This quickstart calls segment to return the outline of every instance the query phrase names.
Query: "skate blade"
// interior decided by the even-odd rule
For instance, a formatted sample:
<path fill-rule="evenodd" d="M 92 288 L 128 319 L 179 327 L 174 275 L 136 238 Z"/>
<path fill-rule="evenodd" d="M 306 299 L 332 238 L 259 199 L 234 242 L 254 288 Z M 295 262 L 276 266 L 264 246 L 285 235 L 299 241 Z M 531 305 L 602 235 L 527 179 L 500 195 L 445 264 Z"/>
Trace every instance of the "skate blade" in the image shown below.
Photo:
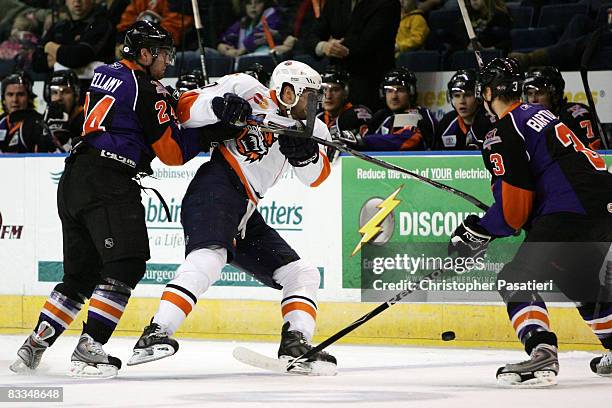
<path fill-rule="evenodd" d="M 319 376 L 335 376 L 337 373 L 337 365 L 330 362 L 318 361 L 314 361 L 312 362 L 300 362 L 296 363 L 294 367 L 287 373 L 292 374 L 302 375 Z M 288 364 L 293 358 L 286 356 L 282 356 L 278 359 Z"/>
<path fill-rule="evenodd" d="M 84 362 L 76 361 L 72 361 L 71 366 L 68 373 L 68 376 L 78 378 L 115 378 L 118 374 L 118 368 L 115 366 L 107 364 L 103 364 L 91 365 Z"/>
<path fill-rule="evenodd" d="M 173 355 L 176 351 L 172 346 L 165 344 L 155 345 L 145 349 L 134 349 L 132 356 L 127 363 L 128 366 L 131 366 L 146 363 L 157 360 L 165 358 Z"/>
<path fill-rule="evenodd" d="M 534 378 L 526 380 L 522 380 L 520 375 L 516 373 L 503 373 L 498 375 L 497 378 L 498 385 L 503 387 L 520 388 L 544 388 L 557 385 L 557 376 L 553 371 L 548 370 L 544 371 L 538 371 L 534 372 Z"/>
<path fill-rule="evenodd" d="M 27 375 L 35 373 L 35 369 L 30 368 L 26 364 L 22 359 L 18 357 L 17 360 L 10 365 L 9 368 L 12 372 L 19 374 L 23 374 Z"/>

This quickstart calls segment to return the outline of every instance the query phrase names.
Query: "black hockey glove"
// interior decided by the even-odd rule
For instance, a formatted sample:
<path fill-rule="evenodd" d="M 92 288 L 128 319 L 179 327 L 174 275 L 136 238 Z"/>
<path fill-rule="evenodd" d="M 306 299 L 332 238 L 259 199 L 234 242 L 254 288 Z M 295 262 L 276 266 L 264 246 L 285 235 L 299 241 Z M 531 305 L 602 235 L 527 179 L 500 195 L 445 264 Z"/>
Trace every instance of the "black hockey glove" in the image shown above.
<path fill-rule="evenodd" d="M 64 108 L 62 104 L 57 102 L 52 102 L 47 105 L 47 109 L 45 111 L 43 119 L 53 139 L 58 141 L 61 146 L 67 143 L 71 136 L 69 126 L 69 117 L 68 113 L 64 112 Z"/>
<path fill-rule="evenodd" d="M 469 215 L 456 229 L 451 236 L 451 239 L 448 245 L 448 254 L 452 256 L 476 258 L 484 255 L 489 243 L 493 238 L 484 228 L 478 225 L 479 217 L 475 215 Z"/>
<path fill-rule="evenodd" d="M 179 91 L 168 85 L 169 86 L 165 86 L 166 90 L 168 91 L 169 95 L 166 96 L 166 100 L 173 108 L 176 111 L 181 93 Z"/>
<path fill-rule="evenodd" d="M 252 112 L 252 108 L 248 102 L 235 94 L 227 93 L 222 97 L 215 97 L 212 101 L 212 110 L 222 123 L 241 128 L 245 127 L 247 118 Z"/>
<path fill-rule="evenodd" d="M 279 135 L 278 140 L 281 153 L 286 157 L 291 165 L 295 167 L 303 167 L 311 163 L 316 163 L 319 157 L 319 151 L 318 144 L 313 140 L 308 138 L 304 138 L 285 135 Z"/>

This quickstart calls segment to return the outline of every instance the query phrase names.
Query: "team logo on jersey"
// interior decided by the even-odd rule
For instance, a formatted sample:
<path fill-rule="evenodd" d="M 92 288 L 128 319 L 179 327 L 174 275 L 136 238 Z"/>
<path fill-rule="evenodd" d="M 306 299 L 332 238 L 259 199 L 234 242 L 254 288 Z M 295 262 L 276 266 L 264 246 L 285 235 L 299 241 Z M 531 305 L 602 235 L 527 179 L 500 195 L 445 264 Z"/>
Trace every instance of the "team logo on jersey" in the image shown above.
<path fill-rule="evenodd" d="M 260 93 L 255 93 L 253 96 L 253 100 L 255 104 L 257 104 L 260 108 L 264 110 L 268 108 L 269 104 L 265 97 Z"/>
<path fill-rule="evenodd" d="M 262 133 L 258 126 L 247 126 L 241 134 L 236 139 L 236 146 L 239 153 L 250 163 L 261 161 L 268 153 L 270 148 L 274 143 L 276 139 L 273 134 L 268 132 Z"/>
<path fill-rule="evenodd" d="M 394 230 L 395 220 L 393 210 L 402 202 L 396 198 L 403 186 L 403 184 L 385 199 L 378 197 L 372 197 L 365 202 L 360 211 L 359 220 L 360 227 L 359 232 L 363 236 L 351 254 L 353 257 L 362 247 L 362 245 L 369 242 L 375 245 L 383 245 L 391 239 Z"/>
<path fill-rule="evenodd" d="M 496 135 L 497 129 L 498 128 L 494 128 L 485 135 L 485 139 L 483 145 L 483 149 L 485 149 L 490 150 L 492 145 L 497 143 L 501 143 L 501 141 L 502 141 L 500 137 Z"/>

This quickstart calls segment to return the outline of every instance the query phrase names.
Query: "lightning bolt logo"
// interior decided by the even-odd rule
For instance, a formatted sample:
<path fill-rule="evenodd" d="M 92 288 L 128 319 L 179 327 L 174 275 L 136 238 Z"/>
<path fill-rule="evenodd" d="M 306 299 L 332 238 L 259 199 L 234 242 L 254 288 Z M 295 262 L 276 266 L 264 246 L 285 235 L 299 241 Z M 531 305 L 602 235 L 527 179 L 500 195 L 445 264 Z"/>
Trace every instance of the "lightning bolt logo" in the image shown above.
<path fill-rule="evenodd" d="M 362 238 L 355 248 L 351 255 L 354 256 L 361 248 L 363 244 L 368 242 L 379 233 L 381 229 L 380 224 L 393 210 L 401 201 L 396 199 L 396 197 L 404 186 L 402 185 L 376 207 L 379 208 L 378 212 L 359 229 L 359 233 L 362 233 Z"/>

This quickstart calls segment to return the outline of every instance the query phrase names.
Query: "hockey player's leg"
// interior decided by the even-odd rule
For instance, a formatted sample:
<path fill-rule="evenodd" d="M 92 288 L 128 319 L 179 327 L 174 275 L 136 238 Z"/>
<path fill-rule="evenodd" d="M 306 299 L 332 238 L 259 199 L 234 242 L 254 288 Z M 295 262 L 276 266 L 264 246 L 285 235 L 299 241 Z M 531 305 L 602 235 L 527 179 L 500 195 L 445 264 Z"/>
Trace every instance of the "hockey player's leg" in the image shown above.
<path fill-rule="evenodd" d="M 593 332 L 599 339 L 603 347 L 608 350 L 604 355 L 593 358 L 590 363 L 590 367 L 593 372 L 601 376 L 608 377 L 612 377 L 612 303 L 606 302 L 599 304 L 599 311 L 595 317 L 595 309 L 597 304 L 594 302 L 592 303 L 585 303 L 578 306 L 578 310 L 585 321 L 591 328 Z"/>
<path fill-rule="evenodd" d="M 17 353 L 18 357 L 10 367 L 11 371 L 18 373 L 27 373 L 36 369 L 40 363 L 44 351 L 54 343 L 57 339 L 72 322 L 82 307 L 84 301 L 83 296 L 73 290 L 65 283 L 60 283 L 54 289 L 49 296 L 42 309 L 37 323 L 33 332 L 28 337 L 20 348 Z"/>
<path fill-rule="evenodd" d="M 220 278 L 221 271 L 227 260 L 227 252 L 225 248 L 202 248 L 190 252 L 182 265 L 178 268 L 174 279 L 167 284 L 162 295 L 158 309 L 149 326 L 145 327 L 143 333 L 137 342 L 133 350 L 133 355 L 127 363 L 129 365 L 135 365 L 157 360 L 173 355 L 178 349 L 178 342 L 170 336 L 177 330 L 196 304 L 198 297 Z"/>
<path fill-rule="evenodd" d="M 549 331 L 549 322 L 548 313 L 545 305 L 538 294 L 533 294 L 539 299 L 529 302 L 509 302 L 507 308 L 510 319 L 519 338 L 524 345 L 526 353 L 531 357 L 525 361 L 517 363 L 511 363 L 499 368 L 496 375 L 499 384 L 504 386 L 523 387 L 546 387 L 556 384 L 556 377 L 559 371 L 559 366 L 557 354 L 557 339 L 555 333 Z"/>
<path fill-rule="evenodd" d="M 317 308 L 317 293 L 320 282 L 319 271 L 313 266 L 302 260 L 297 260 L 279 268 L 275 271 L 273 277 L 276 282 L 283 287 L 283 298 L 281 302 L 281 308 L 284 322 L 281 333 L 281 340 L 278 352 L 279 359 L 288 361 L 305 353 L 313 347 L 310 343 L 315 329 Z M 299 363 L 292 372 L 311 375 L 336 375 L 337 359 L 324 351 L 315 354 L 306 361 Z"/>
<path fill-rule="evenodd" d="M 87 323 L 83 323 L 83 331 L 71 358 L 71 365 L 68 375 L 76 377 L 112 378 L 116 376 L 121 366 L 121 360 L 106 353 L 103 348 L 112 335 L 124 312 L 134 288 L 144 275 L 145 271 L 145 256 L 135 258 L 126 258 L 104 263 L 102 271 L 102 277 L 94 289 L 89 304 L 87 315 Z"/>

